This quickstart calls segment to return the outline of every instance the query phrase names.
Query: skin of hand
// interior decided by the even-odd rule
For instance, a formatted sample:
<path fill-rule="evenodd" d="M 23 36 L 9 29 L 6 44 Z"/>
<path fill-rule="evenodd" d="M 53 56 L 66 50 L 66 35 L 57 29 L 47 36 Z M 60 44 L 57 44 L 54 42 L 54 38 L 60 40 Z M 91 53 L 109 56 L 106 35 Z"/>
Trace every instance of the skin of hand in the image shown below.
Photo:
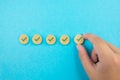
<path fill-rule="evenodd" d="M 84 68 L 90 79 L 91 80 L 120 80 L 120 49 L 116 47 L 105 41 L 93 34 L 86 34 L 82 36 L 85 38 L 83 39 L 86 39 L 90 41 L 93 45 L 93 51 L 92 49 L 91 57 L 89 57 L 85 48 L 83 48 L 85 47 L 81 45 L 77 45 L 77 48 L 79 52 L 79 56 L 83 65 Z"/>

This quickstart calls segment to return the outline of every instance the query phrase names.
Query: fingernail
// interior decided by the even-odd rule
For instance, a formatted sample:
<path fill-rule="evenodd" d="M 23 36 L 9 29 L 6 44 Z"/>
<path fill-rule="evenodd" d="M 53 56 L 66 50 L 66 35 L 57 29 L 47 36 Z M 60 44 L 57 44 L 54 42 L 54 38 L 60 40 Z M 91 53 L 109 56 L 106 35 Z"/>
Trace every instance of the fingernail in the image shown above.
<path fill-rule="evenodd" d="M 87 34 L 89 33 L 85 33 L 84 35 L 83 33 L 83 36 Z"/>
<path fill-rule="evenodd" d="M 88 34 L 92 34 L 90 33 L 87 33 L 83 34 L 83 36 Z"/>
<path fill-rule="evenodd" d="M 76 46 L 78 50 L 80 49 L 80 45 L 78 45 Z"/>
<path fill-rule="evenodd" d="M 79 45 L 77 45 L 76 47 L 78 50 L 79 46 Z"/>

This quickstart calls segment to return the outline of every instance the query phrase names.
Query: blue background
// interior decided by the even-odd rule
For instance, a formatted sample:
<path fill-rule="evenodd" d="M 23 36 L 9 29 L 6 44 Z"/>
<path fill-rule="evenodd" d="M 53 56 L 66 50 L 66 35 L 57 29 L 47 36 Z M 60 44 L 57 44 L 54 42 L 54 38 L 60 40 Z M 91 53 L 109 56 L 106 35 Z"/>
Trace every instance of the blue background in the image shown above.
<path fill-rule="evenodd" d="M 0 80 L 88 80 L 87 74 L 85 72 L 79 59 L 77 50 L 75 45 L 73 41 L 73 37 L 78 33 L 93 33 L 99 36 L 105 40 L 117 46 L 118 47 L 120 47 L 120 0 L 0 0 Z M 30 40 L 34 34 L 41 34 L 43 37 L 43 43 L 40 45 L 34 45 L 31 40 L 30 41 L 28 45 L 21 45 L 19 42 L 19 36 L 22 34 L 26 34 L 30 36 Z M 59 37 L 63 34 L 67 34 L 71 37 L 71 42 L 68 46 L 64 46 L 59 43 Z M 57 42 L 55 45 L 51 46 L 47 45 L 46 41 L 45 43 L 45 37 L 49 34 L 54 34 L 57 38 Z M 92 46 L 87 42 L 84 43 L 84 44 L 89 52 L 92 48 Z"/>

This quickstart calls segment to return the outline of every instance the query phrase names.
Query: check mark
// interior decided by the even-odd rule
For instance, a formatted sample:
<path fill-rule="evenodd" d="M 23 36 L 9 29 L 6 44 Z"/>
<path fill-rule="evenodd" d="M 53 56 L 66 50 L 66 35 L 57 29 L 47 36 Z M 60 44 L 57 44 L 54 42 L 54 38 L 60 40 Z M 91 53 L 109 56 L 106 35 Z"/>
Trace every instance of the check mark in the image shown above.
<path fill-rule="evenodd" d="M 24 38 L 20 39 L 24 42 L 27 38 L 27 37 Z"/>
<path fill-rule="evenodd" d="M 65 39 L 61 39 L 64 41 L 65 41 L 69 38 L 67 36 Z"/>
<path fill-rule="evenodd" d="M 81 37 L 76 40 L 79 41 L 80 41 L 82 37 Z"/>
<path fill-rule="evenodd" d="M 55 38 L 53 37 L 50 39 L 48 39 L 50 42 Z"/>
<path fill-rule="evenodd" d="M 41 38 L 39 37 L 34 39 L 36 40 L 34 41 L 37 41 Z"/>

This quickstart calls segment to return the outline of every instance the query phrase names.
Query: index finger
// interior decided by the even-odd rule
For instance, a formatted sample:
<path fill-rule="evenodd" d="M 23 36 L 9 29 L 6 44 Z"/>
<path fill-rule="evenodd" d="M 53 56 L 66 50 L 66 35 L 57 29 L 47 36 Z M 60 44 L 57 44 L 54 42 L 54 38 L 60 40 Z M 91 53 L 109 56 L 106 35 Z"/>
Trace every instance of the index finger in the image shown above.
<path fill-rule="evenodd" d="M 104 55 L 104 56 L 109 54 L 110 55 L 109 53 L 112 51 L 108 46 L 105 41 L 100 38 L 97 36 L 93 34 L 86 34 L 82 36 L 84 37 L 84 38 L 89 40 L 93 45 L 93 46 L 96 50 L 98 54 L 99 53 L 98 55 Z"/>

